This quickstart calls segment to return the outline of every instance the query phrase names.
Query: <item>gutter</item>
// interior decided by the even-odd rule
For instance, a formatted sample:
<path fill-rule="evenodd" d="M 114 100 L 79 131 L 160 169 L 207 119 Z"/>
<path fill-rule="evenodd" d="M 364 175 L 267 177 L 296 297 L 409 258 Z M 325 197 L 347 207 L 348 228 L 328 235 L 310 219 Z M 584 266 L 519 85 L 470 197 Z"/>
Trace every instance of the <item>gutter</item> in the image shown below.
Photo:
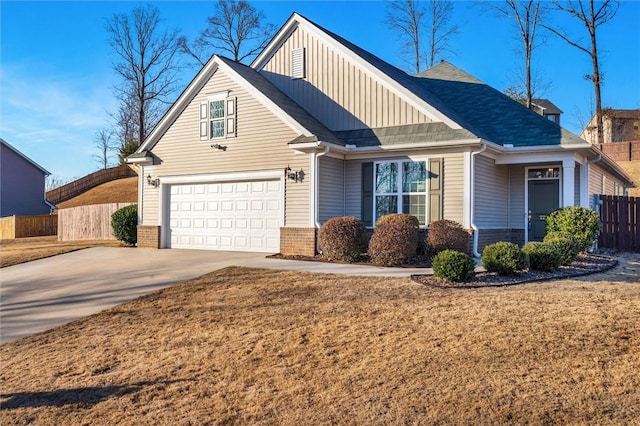
<path fill-rule="evenodd" d="M 485 151 L 487 147 L 487 143 L 483 143 L 480 149 L 471 153 L 470 176 L 471 193 L 470 200 L 470 225 L 474 232 L 473 235 L 473 245 L 472 249 L 474 257 L 478 258 L 482 257 L 481 256 L 478 251 L 479 231 L 474 219 L 475 211 L 474 203 L 475 199 L 475 162 L 474 157 L 479 154 Z"/>

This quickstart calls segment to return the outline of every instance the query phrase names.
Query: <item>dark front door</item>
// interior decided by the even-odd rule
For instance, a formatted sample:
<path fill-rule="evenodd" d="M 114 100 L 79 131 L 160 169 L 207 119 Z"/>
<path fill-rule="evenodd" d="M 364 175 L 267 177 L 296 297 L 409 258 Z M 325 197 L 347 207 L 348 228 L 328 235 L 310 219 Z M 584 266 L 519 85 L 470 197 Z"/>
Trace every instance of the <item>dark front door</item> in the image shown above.
<path fill-rule="evenodd" d="M 553 211 L 559 208 L 559 180 L 554 179 L 552 180 L 530 180 L 528 183 L 528 212 L 529 228 L 528 241 L 542 241 L 546 233 L 546 216 Z"/>

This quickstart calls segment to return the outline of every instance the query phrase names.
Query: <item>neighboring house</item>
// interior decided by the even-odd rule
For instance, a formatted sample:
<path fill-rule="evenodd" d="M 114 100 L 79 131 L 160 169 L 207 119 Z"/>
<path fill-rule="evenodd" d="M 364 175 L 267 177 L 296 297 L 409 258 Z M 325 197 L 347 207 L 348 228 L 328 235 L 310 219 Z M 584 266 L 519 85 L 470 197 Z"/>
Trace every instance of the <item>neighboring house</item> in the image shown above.
<path fill-rule="evenodd" d="M 595 147 L 445 61 L 418 76 L 409 75 L 298 14 L 293 14 L 264 50 L 249 67 L 218 56 L 211 58 L 128 162 L 140 164 L 138 245 L 143 246 L 314 254 L 317 230 L 322 223 L 335 216 L 358 216 L 371 228 L 382 214 L 401 212 L 414 214 L 423 226 L 440 219 L 451 219 L 474 231 L 474 254 L 490 243 L 501 240 L 520 243 L 543 238 L 545 216 L 560 206 L 596 206 L 595 194 L 613 192 L 612 184 L 631 186 L 628 176 Z"/>
<path fill-rule="evenodd" d="M 617 109 L 603 109 L 603 143 L 610 143 L 632 141 L 640 140 L 640 108 L 631 110 Z M 593 144 L 599 143 L 597 137 L 596 116 L 594 115 L 588 123 L 580 136 L 584 139 Z"/>
<path fill-rule="evenodd" d="M 54 206 L 45 201 L 45 179 L 50 173 L 4 140 L 0 138 L 0 217 L 16 215 L 32 215 L 49 214 Z"/>
<path fill-rule="evenodd" d="M 550 120 L 556 124 L 560 125 L 560 117 L 563 112 L 557 106 L 547 99 L 532 99 L 531 105 L 531 109 Z"/>

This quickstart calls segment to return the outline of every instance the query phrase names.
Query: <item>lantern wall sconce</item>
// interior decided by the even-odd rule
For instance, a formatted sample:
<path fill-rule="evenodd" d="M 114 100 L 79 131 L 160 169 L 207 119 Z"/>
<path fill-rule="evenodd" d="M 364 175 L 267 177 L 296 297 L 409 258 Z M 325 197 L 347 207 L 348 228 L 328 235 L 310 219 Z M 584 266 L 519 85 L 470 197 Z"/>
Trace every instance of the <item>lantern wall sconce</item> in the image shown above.
<path fill-rule="evenodd" d="M 150 174 L 149 174 L 146 179 L 147 179 L 147 183 L 148 185 L 153 187 L 156 188 L 159 186 L 160 182 L 159 178 L 157 178 L 153 179 Z"/>
<path fill-rule="evenodd" d="M 305 174 L 303 170 L 302 169 L 298 171 L 292 171 L 291 167 L 287 166 L 284 170 L 286 178 L 291 181 L 296 182 L 302 182 L 303 179 Z"/>
<path fill-rule="evenodd" d="M 227 147 L 219 144 L 217 143 L 210 145 L 210 147 L 218 150 L 225 151 L 226 151 Z"/>

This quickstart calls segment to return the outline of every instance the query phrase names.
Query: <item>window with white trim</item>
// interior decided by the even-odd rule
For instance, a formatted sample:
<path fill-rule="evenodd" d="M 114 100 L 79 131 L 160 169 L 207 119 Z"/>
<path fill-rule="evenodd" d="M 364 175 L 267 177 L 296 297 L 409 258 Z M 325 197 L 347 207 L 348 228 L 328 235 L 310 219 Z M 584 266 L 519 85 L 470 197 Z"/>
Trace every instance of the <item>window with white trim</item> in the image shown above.
<path fill-rule="evenodd" d="M 383 215 L 393 213 L 405 213 L 410 214 L 418 218 L 420 225 L 426 225 L 427 181 L 426 161 L 394 161 L 392 162 L 379 162 L 375 164 L 374 184 L 374 200 L 375 222 Z"/>
<path fill-rule="evenodd" d="M 210 95 L 206 101 L 201 102 L 200 107 L 200 139 L 205 140 L 227 138 L 236 136 L 236 97 L 230 97 L 226 91 L 225 93 Z"/>

